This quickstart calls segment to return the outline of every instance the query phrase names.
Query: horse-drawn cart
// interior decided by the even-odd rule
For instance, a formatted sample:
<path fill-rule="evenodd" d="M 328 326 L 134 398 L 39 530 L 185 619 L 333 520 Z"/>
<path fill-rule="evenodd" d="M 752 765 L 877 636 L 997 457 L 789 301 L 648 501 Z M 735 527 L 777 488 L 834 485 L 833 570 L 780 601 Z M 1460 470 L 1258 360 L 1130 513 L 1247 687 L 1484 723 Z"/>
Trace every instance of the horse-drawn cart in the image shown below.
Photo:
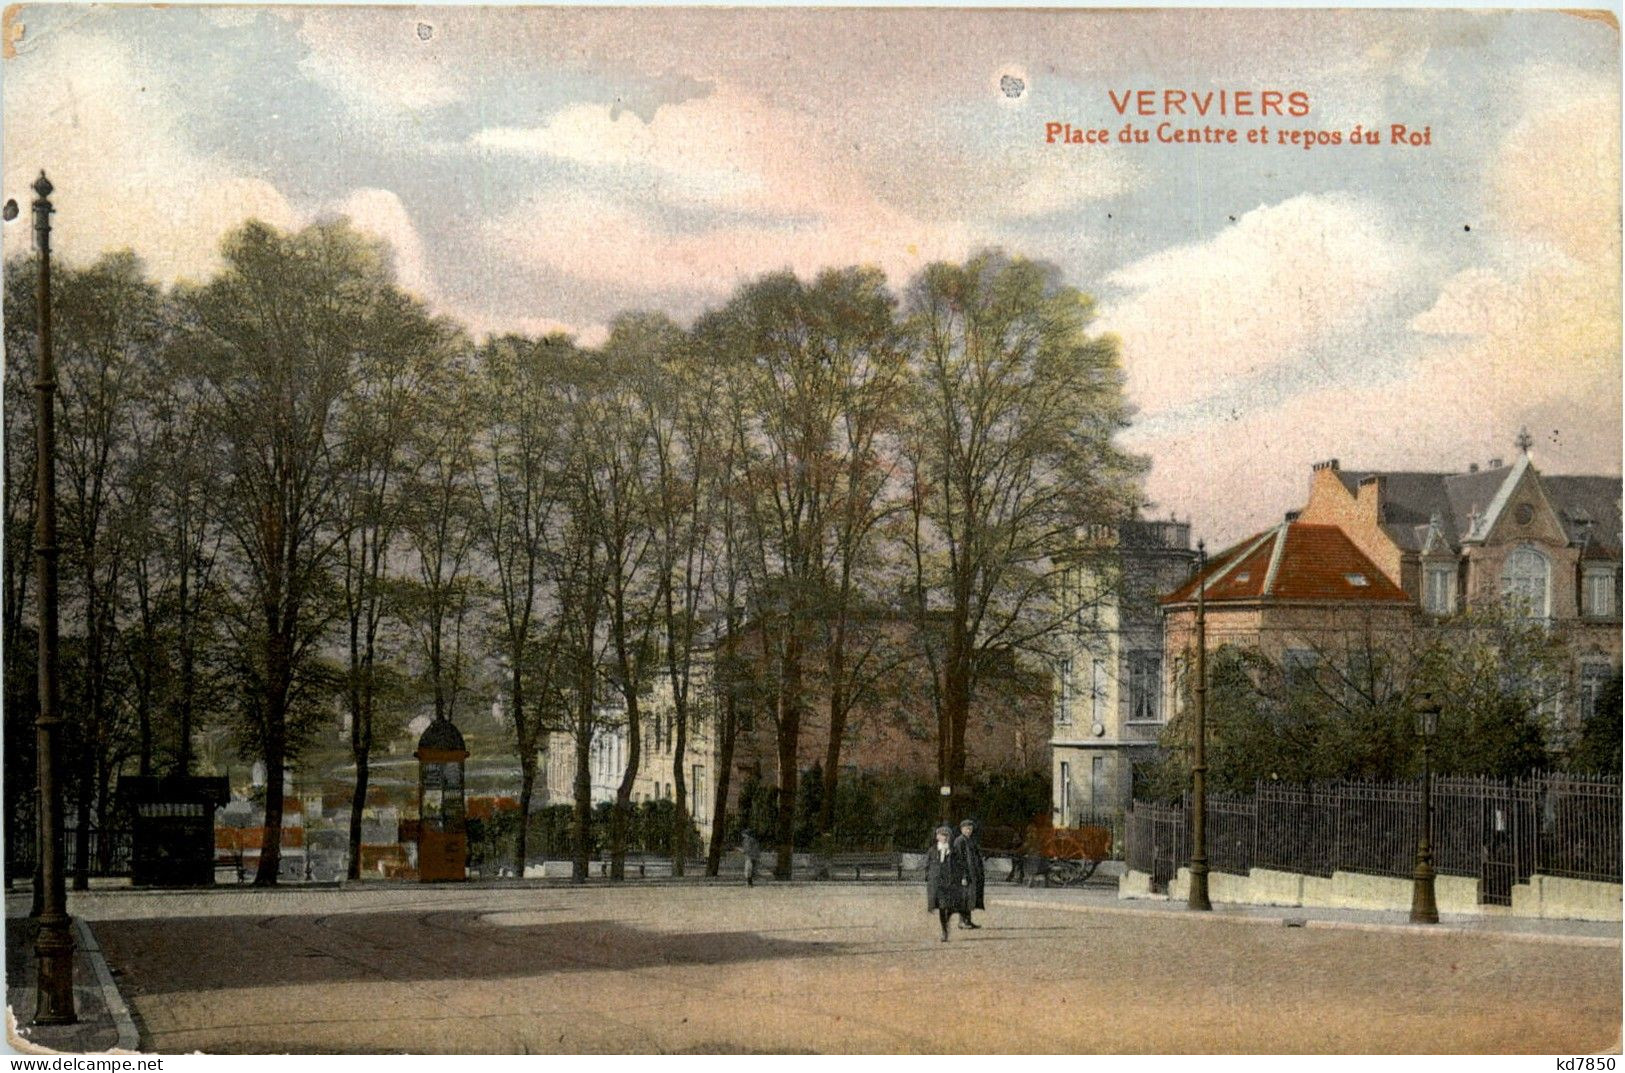
<path fill-rule="evenodd" d="M 1061 828 L 1035 824 L 1022 832 L 1012 828 L 991 829 L 983 833 L 983 855 L 992 858 L 1007 858 L 1010 862 L 1009 882 L 1023 882 L 1029 886 L 1069 886 L 1083 884 L 1093 875 L 1100 862 L 1111 857 L 1112 835 L 1109 827 L 1090 825 L 1074 828 Z"/>

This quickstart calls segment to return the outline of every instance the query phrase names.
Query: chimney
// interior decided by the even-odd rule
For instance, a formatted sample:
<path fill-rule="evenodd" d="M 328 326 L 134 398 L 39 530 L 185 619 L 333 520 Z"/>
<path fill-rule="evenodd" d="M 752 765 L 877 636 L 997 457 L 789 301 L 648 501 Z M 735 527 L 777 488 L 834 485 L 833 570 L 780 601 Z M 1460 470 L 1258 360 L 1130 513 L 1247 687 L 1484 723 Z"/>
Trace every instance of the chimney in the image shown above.
<path fill-rule="evenodd" d="M 1339 470 L 1339 460 L 1335 458 L 1329 460 L 1318 462 L 1313 464 L 1313 471 L 1317 471 L 1328 469 L 1335 472 Z"/>
<path fill-rule="evenodd" d="M 1372 520 L 1379 523 L 1383 521 L 1382 493 L 1384 480 L 1381 474 L 1372 474 L 1360 479 L 1357 490 L 1356 502 L 1367 511 L 1367 516 Z"/>
<path fill-rule="evenodd" d="M 1492 470 L 1502 468 L 1503 463 L 1503 459 L 1499 458 L 1491 458 L 1488 463 L 1488 468 Z"/>
<path fill-rule="evenodd" d="M 1289 524 L 1296 522 L 1301 517 L 1301 510 L 1289 510 L 1285 512 L 1284 521 Z"/>
<path fill-rule="evenodd" d="M 1470 473 L 1475 473 L 1479 472 L 1479 464 L 1475 462 L 1469 464 L 1468 471 Z"/>

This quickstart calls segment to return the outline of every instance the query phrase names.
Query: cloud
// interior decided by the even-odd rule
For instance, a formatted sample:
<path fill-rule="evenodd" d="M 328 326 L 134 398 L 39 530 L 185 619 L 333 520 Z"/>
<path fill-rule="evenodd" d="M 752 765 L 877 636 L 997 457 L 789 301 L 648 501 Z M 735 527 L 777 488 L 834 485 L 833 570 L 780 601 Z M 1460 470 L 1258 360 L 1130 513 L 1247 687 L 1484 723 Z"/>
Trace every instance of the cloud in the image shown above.
<path fill-rule="evenodd" d="M 430 301 L 438 294 L 420 236 L 400 198 L 392 191 L 376 188 L 360 188 L 352 192 L 332 207 L 334 213 L 348 217 L 356 228 L 385 240 L 392 249 L 395 278 L 401 288 L 423 300 Z"/>
<path fill-rule="evenodd" d="M 1411 321 L 1412 329 L 1435 337 L 1424 373 L 1433 388 L 1478 378 L 1475 402 L 1512 420 L 1521 407 L 1557 407 L 1561 399 L 1586 399 L 1585 405 L 1572 411 L 1568 424 L 1611 423 L 1616 443 L 1608 456 L 1617 459 L 1620 404 L 1620 156 L 1618 91 L 1560 70 L 1539 69 L 1524 84 L 1528 108 L 1503 141 L 1489 163 L 1486 201 L 1495 238 L 1484 261 L 1446 279 L 1431 307 Z"/>
<path fill-rule="evenodd" d="M 1210 397 L 1231 380 L 1250 378 L 1297 361 L 1315 349 L 1358 330 L 1384 315 L 1417 269 L 1415 251 L 1390 231 L 1377 207 L 1347 195 L 1303 195 L 1247 213 L 1210 240 L 1157 252 L 1116 271 L 1107 281 L 1129 293 L 1103 310 L 1101 324 L 1121 337 L 1131 399 L 1150 412 Z"/>
<path fill-rule="evenodd" d="M 1555 72 L 1540 72 L 1525 85 L 1527 107 L 1486 163 L 1482 258 L 1443 279 L 1429 305 L 1407 321 L 1411 335 L 1398 340 L 1404 375 L 1376 383 L 1354 378 L 1210 419 L 1144 425 L 1128 439 L 1158 460 L 1147 484 L 1151 499 L 1199 519 L 1199 527 L 1224 542 L 1263 527 L 1303 501 L 1311 462 L 1338 456 L 1348 468 L 1464 470 L 1470 462 L 1512 456 L 1514 434 L 1526 425 L 1535 436 L 1534 460 L 1545 472 L 1619 473 L 1621 461 L 1620 276 L 1619 95 Z"/>
<path fill-rule="evenodd" d="M 451 24 L 437 14 L 406 9 L 375 9 L 364 23 L 358 23 L 353 9 L 301 7 L 278 13 L 297 22 L 299 39 L 311 50 L 298 66 L 309 77 L 335 91 L 355 112 L 375 116 L 379 111 L 416 113 L 451 103 L 463 97 L 461 79 L 445 39 Z"/>
<path fill-rule="evenodd" d="M 111 249 L 134 248 L 160 280 L 203 279 L 217 267 L 219 238 L 251 215 L 281 227 L 295 225 L 299 215 L 270 182 L 195 148 L 186 136 L 179 105 L 162 90 L 170 80 L 152 76 L 124 46 L 97 35 L 66 34 L 49 37 L 5 63 L 4 185 L 8 193 L 21 194 L 43 166 L 57 189 L 53 248 L 69 259 L 86 262 Z M 30 240 L 25 227 L 6 228 L 6 254 L 26 252 Z"/>
<path fill-rule="evenodd" d="M 565 192 L 538 195 L 513 212 L 488 223 L 481 234 L 491 252 L 531 269 L 558 272 L 575 279 L 643 294 L 725 295 L 744 279 L 786 267 L 806 276 L 826 267 L 875 263 L 899 284 L 932 260 L 962 257 L 975 243 L 968 229 L 929 226 L 868 199 L 854 198 L 839 206 L 839 215 L 784 221 L 762 218 L 733 221 L 699 230 L 675 226 L 666 216 L 591 193 Z"/>
<path fill-rule="evenodd" d="M 819 168 L 808 169 L 796 146 L 804 130 L 796 118 L 737 92 L 726 91 L 657 108 L 650 121 L 612 105 L 584 103 L 566 107 L 541 125 L 525 128 L 499 127 L 480 130 L 469 139 L 471 147 L 492 152 L 546 156 L 617 173 L 661 201 L 725 205 L 748 210 L 779 212 L 807 211 L 821 203 L 821 195 L 827 194 Z"/>

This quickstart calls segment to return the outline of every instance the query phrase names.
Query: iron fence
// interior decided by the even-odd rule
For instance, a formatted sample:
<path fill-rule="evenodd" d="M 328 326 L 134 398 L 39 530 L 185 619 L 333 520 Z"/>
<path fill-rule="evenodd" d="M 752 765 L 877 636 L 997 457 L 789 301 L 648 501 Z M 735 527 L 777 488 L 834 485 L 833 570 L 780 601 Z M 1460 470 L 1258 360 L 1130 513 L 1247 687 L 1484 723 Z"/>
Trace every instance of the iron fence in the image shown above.
<path fill-rule="evenodd" d="M 87 863 L 89 876 L 129 876 L 132 870 L 133 834 L 129 828 L 92 829 L 87 832 Z M 7 842 L 5 863 L 7 874 L 15 880 L 32 876 L 37 864 L 38 842 L 36 830 L 21 829 Z M 72 877 L 76 872 L 78 857 L 78 829 L 73 825 L 64 828 L 64 845 L 60 854 L 65 875 Z"/>
<path fill-rule="evenodd" d="M 1618 882 L 1621 872 L 1621 787 L 1618 781 L 1551 779 L 1538 792 L 1539 834 L 1537 848 L 1538 869 L 1542 874 L 1587 879 L 1611 877 Z M 1530 800 L 1531 812 L 1536 810 L 1537 800 Z"/>
<path fill-rule="evenodd" d="M 1209 870 L 1236 874 L 1246 874 L 1253 866 L 1253 854 L 1256 841 L 1256 812 L 1251 799 L 1214 794 L 1208 796 L 1206 827 Z"/>
<path fill-rule="evenodd" d="M 1509 905 L 1512 888 L 1534 873 L 1616 883 L 1621 881 L 1621 784 L 1617 778 L 1545 775 L 1513 780 L 1446 776 L 1433 780 L 1431 843 L 1437 873 L 1479 878 L 1482 902 Z M 1415 782 L 1338 782 L 1305 787 L 1260 782 L 1251 796 L 1207 796 L 1208 859 L 1211 871 L 1242 875 L 1256 867 L 1324 877 L 1343 871 L 1404 878 L 1413 874 L 1424 811 L 1424 784 Z M 1160 889 L 1189 861 L 1189 799 L 1174 805 L 1135 801 L 1124 819 L 1125 859 L 1131 869 L 1148 874 Z"/>

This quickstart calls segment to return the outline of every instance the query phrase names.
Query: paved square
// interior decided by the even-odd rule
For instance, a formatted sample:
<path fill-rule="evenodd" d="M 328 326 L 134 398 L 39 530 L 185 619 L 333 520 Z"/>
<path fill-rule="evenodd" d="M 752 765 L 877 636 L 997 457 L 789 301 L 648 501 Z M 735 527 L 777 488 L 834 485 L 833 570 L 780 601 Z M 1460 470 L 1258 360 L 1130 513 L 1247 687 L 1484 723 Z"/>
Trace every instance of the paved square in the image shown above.
<path fill-rule="evenodd" d="M 452 887 L 145 895 L 125 892 L 76 898 L 72 911 L 90 921 L 152 1050 L 244 1052 L 1190 1052 L 1590 1052 L 1617 1047 L 1621 1014 L 1620 947 L 1555 944 L 1494 935 L 1292 928 L 1187 917 L 1048 907 L 992 889 L 983 928 L 942 943 L 915 885 L 822 883 L 779 886 L 644 885 L 503 889 Z"/>

